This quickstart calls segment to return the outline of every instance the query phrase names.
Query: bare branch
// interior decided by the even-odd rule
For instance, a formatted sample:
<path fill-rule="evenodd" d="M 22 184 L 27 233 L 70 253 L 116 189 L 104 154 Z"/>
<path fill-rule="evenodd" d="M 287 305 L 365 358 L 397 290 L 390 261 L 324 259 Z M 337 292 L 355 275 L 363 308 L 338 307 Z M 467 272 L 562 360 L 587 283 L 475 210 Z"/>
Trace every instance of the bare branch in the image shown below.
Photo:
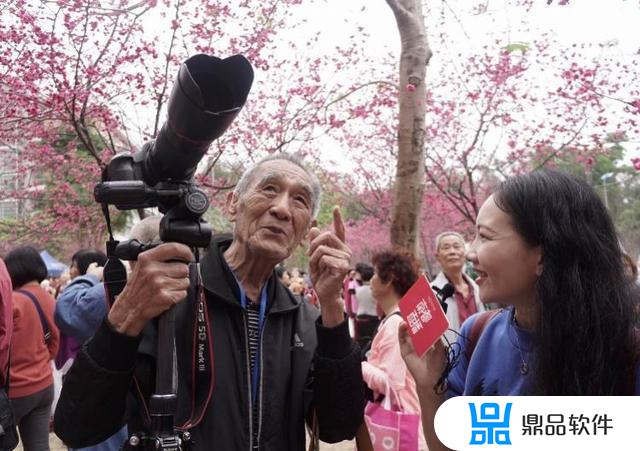
<path fill-rule="evenodd" d="M 161 111 L 164 101 L 163 101 L 168 85 L 168 75 L 171 58 L 176 39 L 177 27 L 172 27 L 173 30 L 168 50 L 166 56 L 166 63 L 164 69 L 164 81 L 160 92 L 156 92 L 156 111 L 153 132 L 153 137 L 157 136 Z M 176 1 L 174 21 L 179 21 L 180 1 Z"/>
<path fill-rule="evenodd" d="M 588 120 L 586 117 L 581 126 L 576 130 L 572 136 L 559 147 L 542 160 L 534 169 L 535 170 L 539 169 L 543 167 L 552 159 L 567 148 L 579 135 L 586 124 Z"/>

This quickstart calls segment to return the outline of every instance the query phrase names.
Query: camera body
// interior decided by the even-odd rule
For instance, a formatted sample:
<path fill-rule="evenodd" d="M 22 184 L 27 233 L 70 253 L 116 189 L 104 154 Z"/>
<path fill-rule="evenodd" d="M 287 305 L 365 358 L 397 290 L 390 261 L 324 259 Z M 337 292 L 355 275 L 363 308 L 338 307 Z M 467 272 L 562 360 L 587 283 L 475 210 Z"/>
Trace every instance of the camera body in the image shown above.
<path fill-rule="evenodd" d="M 169 99 L 167 118 L 155 140 L 145 143 L 138 153 L 121 153 L 113 157 L 102 173 L 102 180 L 94 189 L 95 200 L 104 205 L 115 205 L 119 210 L 139 209 L 157 207 L 164 215 L 160 225 L 160 240 L 179 242 L 192 247 L 208 247 L 211 235 L 211 227 L 201 218 L 209 206 L 208 198 L 193 180 L 197 166 L 212 142 L 226 131 L 245 103 L 253 81 L 253 71 L 249 62 L 241 54 L 224 59 L 200 54 L 190 58 L 181 66 Z"/>

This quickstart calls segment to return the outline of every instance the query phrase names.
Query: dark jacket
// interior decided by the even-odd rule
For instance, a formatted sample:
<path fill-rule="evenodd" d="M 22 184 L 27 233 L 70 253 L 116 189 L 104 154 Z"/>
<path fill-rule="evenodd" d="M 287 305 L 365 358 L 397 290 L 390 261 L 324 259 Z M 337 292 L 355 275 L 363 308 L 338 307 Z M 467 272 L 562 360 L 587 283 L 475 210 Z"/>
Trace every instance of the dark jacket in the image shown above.
<path fill-rule="evenodd" d="M 349 337 L 346 321 L 331 330 L 320 325 L 316 307 L 301 303 L 279 282 L 275 274 L 271 277 L 268 308 L 262 338 L 262 352 L 259 443 L 261 450 L 300 451 L 305 447 L 304 421 L 314 409 L 318 420 L 321 441 L 334 442 L 353 438 L 363 420 L 364 396 L 358 346 Z M 141 430 L 145 425 L 136 391 L 147 397 L 153 392 L 155 367 L 154 328 L 151 323 L 140 337 L 133 338 L 115 332 L 105 320 L 96 334 L 83 348 L 67 376 L 55 415 L 55 431 L 68 446 L 79 447 L 99 442 L 114 432 L 127 420 L 130 432 Z M 215 387 L 202 422 L 191 430 L 197 450 L 250 450 L 251 422 L 250 389 L 244 311 L 240 305 L 238 287 L 221 254 L 231 243 L 229 238 L 215 237 L 201 265 L 213 342 Z M 176 343 L 179 381 L 177 423 L 181 423 L 191 412 L 191 373 L 193 353 L 193 306 L 184 301 L 176 307 Z M 137 383 L 131 384 L 135 372 Z"/>

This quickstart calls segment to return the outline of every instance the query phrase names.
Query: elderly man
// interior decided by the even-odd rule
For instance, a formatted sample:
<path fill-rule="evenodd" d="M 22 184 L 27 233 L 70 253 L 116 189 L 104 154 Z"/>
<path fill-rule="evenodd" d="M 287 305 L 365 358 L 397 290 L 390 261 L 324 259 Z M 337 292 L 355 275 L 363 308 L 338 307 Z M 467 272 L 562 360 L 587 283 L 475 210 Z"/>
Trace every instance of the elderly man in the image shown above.
<path fill-rule="evenodd" d="M 455 332 L 459 332 L 462 323 L 471 315 L 485 309 L 479 298 L 479 288 L 472 279 L 463 272 L 466 259 L 464 238 L 458 232 L 447 231 L 438 235 L 435 240 L 435 256 L 442 269 L 431 284 L 441 289 L 448 283 L 452 285 L 455 291 L 453 295 L 445 300 L 447 307 L 447 317 L 451 328 L 445 335 L 450 342 L 454 342 L 458 338 Z"/>
<path fill-rule="evenodd" d="M 83 349 L 68 374 L 55 418 L 56 433 L 70 446 L 84 446 L 95 443 L 117 430 L 122 421 L 128 421 L 130 433 L 148 428 L 147 400 L 151 392 L 155 363 L 153 318 L 175 305 L 178 390 L 177 426 L 190 432 L 195 450 L 303 450 L 305 446 L 305 419 L 318 425 L 320 440 L 335 442 L 352 438 L 363 420 L 364 397 L 358 346 L 350 339 L 340 300 L 340 286 L 350 265 L 351 252 L 344 242 L 344 228 L 339 211 L 334 210 L 333 231 L 322 232 L 311 223 L 319 208 L 320 188 L 317 179 L 296 157 L 281 154 L 265 158 L 245 173 L 227 200 L 227 211 L 234 224 L 233 236 L 214 236 L 200 267 L 202 286 L 195 302 L 183 302 L 190 284 L 186 262 L 194 259 L 190 249 L 179 243 L 166 243 L 141 254 L 132 274 L 101 327 Z M 314 287 L 321 305 L 322 317 L 314 307 L 300 302 L 277 279 L 274 268 L 290 255 L 306 236 L 309 240 L 309 265 Z"/>

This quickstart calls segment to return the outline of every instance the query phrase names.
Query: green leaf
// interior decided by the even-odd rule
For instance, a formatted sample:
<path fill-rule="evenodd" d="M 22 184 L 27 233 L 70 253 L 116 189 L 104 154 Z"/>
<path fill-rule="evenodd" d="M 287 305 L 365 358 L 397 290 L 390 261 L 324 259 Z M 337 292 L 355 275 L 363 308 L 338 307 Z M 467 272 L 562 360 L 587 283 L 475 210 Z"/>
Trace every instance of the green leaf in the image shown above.
<path fill-rule="evenodd" d="M 511 52 L 519 51 L 523 53 L 527 51 L 529 47 L 529 43 L 520 42 L 516 42 L 507 45 L 503 48 L 509 53 L 513 53 Z"/>

